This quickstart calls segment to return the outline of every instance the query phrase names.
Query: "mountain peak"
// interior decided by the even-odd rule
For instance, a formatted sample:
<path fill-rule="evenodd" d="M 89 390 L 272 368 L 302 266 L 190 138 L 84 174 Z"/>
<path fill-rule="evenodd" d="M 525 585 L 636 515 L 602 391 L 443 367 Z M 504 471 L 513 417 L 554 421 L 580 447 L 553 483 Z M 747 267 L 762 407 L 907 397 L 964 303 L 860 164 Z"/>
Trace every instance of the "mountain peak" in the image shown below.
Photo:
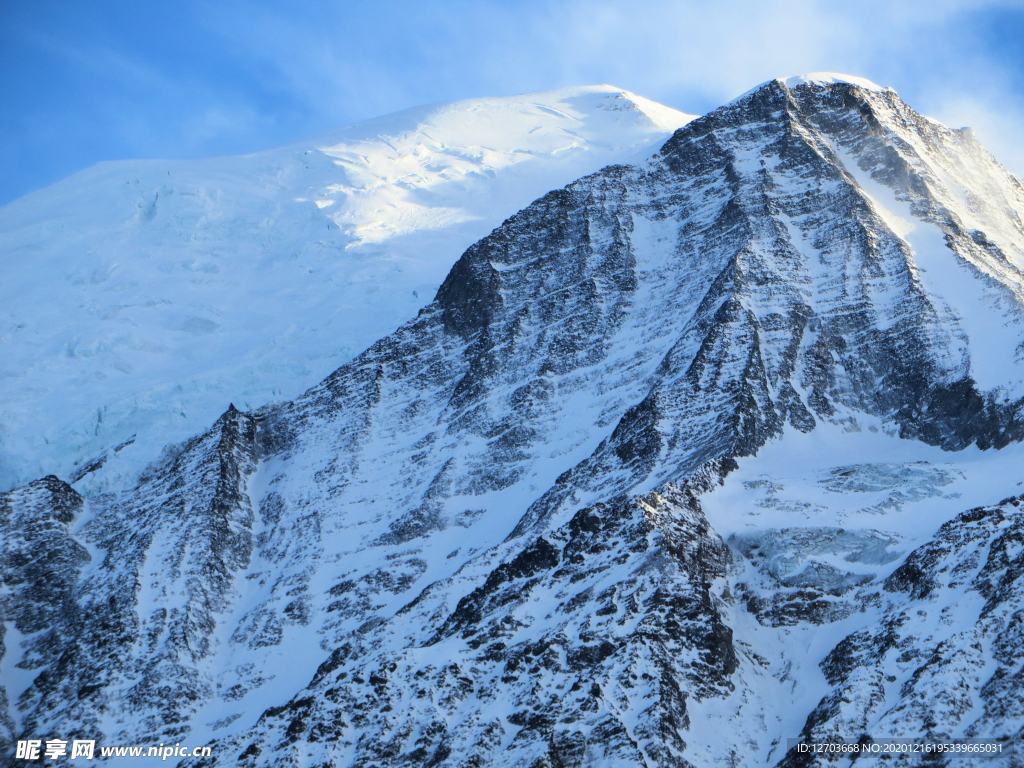
<path fill-rule="evenodd" d="M 816 72 L 784 78 L 778 78 L 777 81 L 781 81 L 790 89 L 805 85 L 829 85 L 842 83 L 855 85 L 870 91 L 881 91 L 890 89 L 878 85 L 868 79 L 856 76 L 831 72 Z"/>
<path fill-rule="evenodd" d="M 735 104 L 760 91 L 776 84 L 780 84 L 789 89 L 793 89 L 803 86 L 828 86 L 846 84 L 855 86 L 871 92 L 881 92 L 893 89 L 880 86 L 868 79 L 857 76 L 831 72 L 814 72 L 795 76 L 780 77 L 765 81 L 746 91 L 724 106 Z"/>

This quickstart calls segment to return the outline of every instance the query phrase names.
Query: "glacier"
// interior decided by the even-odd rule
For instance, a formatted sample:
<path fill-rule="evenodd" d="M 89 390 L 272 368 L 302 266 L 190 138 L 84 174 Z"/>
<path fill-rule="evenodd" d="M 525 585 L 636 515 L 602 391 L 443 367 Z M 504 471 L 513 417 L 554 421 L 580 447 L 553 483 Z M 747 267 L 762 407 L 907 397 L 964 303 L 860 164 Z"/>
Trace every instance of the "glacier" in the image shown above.
<path fill-rule="evenodd" d="M 83 475 L 98 488 L 130 486 L 165 444 L 182 442 L 208 426 L 233 400 L 246 409 L 292 398 L 410 318 L 427 303 L 460 253 L 537 196 L 606 165 L 646 155 L 692 117 L 612 86 L 591 86 L 502 98 L 476 99 L 416 108 L 333 131 L 290 146 L 246 156 L 193 161 L 108 161 L 0 208 L 0 253 L 5 254 L 0 293 L 0 489 L 7 490 L 44 474 Z"/>

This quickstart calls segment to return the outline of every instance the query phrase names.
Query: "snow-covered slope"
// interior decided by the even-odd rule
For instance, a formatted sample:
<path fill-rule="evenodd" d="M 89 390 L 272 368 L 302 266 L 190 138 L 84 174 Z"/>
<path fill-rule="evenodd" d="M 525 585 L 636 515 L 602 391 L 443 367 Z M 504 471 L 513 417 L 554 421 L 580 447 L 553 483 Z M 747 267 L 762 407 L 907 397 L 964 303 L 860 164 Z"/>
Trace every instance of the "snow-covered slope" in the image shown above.
<path fill-rule="evenodd" d="M 101 486 L 123 477 L 131 481 L 153 456 L 153 445 L 179 441 L 205 429 L 232 400 L 245 409 L 293 397 L 411 317 L 428 302 L 460 253 L 507 217 L 547 191 L 607 165 L 651 152 L 692 117 L 608 85 L 421 107 L 344 128 L 289 147 L 247 156 L 195 161 L 134 161 L 103 163 L 0 209 L 0 490 L 52 472 L 68 480 L 94 460 L 106 458 Z"/>
<path fill-rule="evenodd" d="M 787 738 L 1020 736 L 1017 648 L 1024 589 L 1022 323 L 1024 189 L 969 136 L 918 115 L 891 91 L 850 77 L 817 75 L 770 82 L 682 128 L 646 163 L 608 167 L 532 203 L 463 253 L 427 308 L 295 400 L 247 412 L 229 408 L 206 433 L 168 451 L 134 489 L 85 498 L 54 477 L 0 496 L 5 638 L 6 738 L 73 731 L 107 744 L 213 743 L 206 766 L 705 766 L 825 764 L 788 750 Z"/>

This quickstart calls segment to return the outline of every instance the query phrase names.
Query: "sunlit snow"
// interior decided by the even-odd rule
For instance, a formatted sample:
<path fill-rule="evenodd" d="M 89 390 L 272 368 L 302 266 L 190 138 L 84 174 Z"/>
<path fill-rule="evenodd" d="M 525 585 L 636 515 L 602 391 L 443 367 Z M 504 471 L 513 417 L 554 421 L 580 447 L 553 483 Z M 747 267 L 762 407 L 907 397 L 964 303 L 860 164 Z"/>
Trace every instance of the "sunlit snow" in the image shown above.
<path fill-rule="evenodd" d="M 0 209 L 0 491 L 52 472 L 67 480 L 105 454 L 104 481 L 132 480 L 160 447 L 203 431 L 232 401 L 243 410 L 293 397 L 412 316 L 427 303 L 464 249 L 537 197 L 601 167 L 651 152 L 692 117 L 608 85 L 420 107 L 344 128 L 292 146 L 251 155 L 196 161 L 133 161 L 102 163 Z"/>

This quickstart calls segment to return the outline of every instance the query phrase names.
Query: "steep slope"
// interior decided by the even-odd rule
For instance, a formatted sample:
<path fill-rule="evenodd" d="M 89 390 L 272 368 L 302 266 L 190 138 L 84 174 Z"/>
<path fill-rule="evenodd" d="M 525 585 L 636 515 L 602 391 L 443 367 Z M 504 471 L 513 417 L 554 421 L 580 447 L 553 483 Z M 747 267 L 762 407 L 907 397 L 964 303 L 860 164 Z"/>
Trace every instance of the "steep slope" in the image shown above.
<path fill-rule="evenodd" d="M 467 250 L 420 314 L 291 403 L 224 415 L 211 432 L 173 451 L 133 490 L 87 500 L 71 538 L 92 548 L 71 599 L 95 625 L 56 617 L 43 674 L 8 694 L 14 733 L 84 731 L 107 743 L 214 742 L 213 765 L 771 765 L 788 759 L 786 738 L 824 734 L 919 736 L 922 725 L 950 736 L 1014 734 L 1024 723 L 1014 712 L 989 713 L 992 691 L 1011 666 L 986 639 L 956 717 L 942 708 L 910 650 L 956 660 L 962 643 L 1005 634 L 983 611 L 945 611 L 941 634 L 922 621 L 898 660 L 859 652 L 883 623 L 915 608 L 915 574 L 965 593 L 1001 594 L 999 614 L 1009 622 L 1016 603 L 1016 551 L 996 535 L 1018 509 L 1009 499 L 982 534 L 934 532 L 965 509 L 1016 496 L 1021 453 L 1023 189 L 970 136 L 919 116 L 889 90 L 850 78 L 816 76 L 773 81 L 677 131 L 654 158 L 639 166 L 612 166 L 542 197 Z M 986 556 L 992 568 L 955 585 L 937 572 L 978 567 Z M 894 716 L 917 700 L 914 717 Z M 945 606 L 959 597 L 935 589 Z"/>
<path fill-rule="evenodd" d="M 0 209 L 0 253 L 4 254 L 0 294 L 0 491 L 51 472 L 72 481 L 92 469 L 79 490 L 133 482 L 161 444 L 183 441 L 207 427 L 232 399 L 248 408 L 295 396 L 414 315 L 428 301 L 460 252 L 538 196 L 603 166 L 652 151 L 690 117 L 609 85 L 421 107 L 354 125 L 288 147 L 247 156 L 194 161 L 139 161 L 104 163 Z"/>

